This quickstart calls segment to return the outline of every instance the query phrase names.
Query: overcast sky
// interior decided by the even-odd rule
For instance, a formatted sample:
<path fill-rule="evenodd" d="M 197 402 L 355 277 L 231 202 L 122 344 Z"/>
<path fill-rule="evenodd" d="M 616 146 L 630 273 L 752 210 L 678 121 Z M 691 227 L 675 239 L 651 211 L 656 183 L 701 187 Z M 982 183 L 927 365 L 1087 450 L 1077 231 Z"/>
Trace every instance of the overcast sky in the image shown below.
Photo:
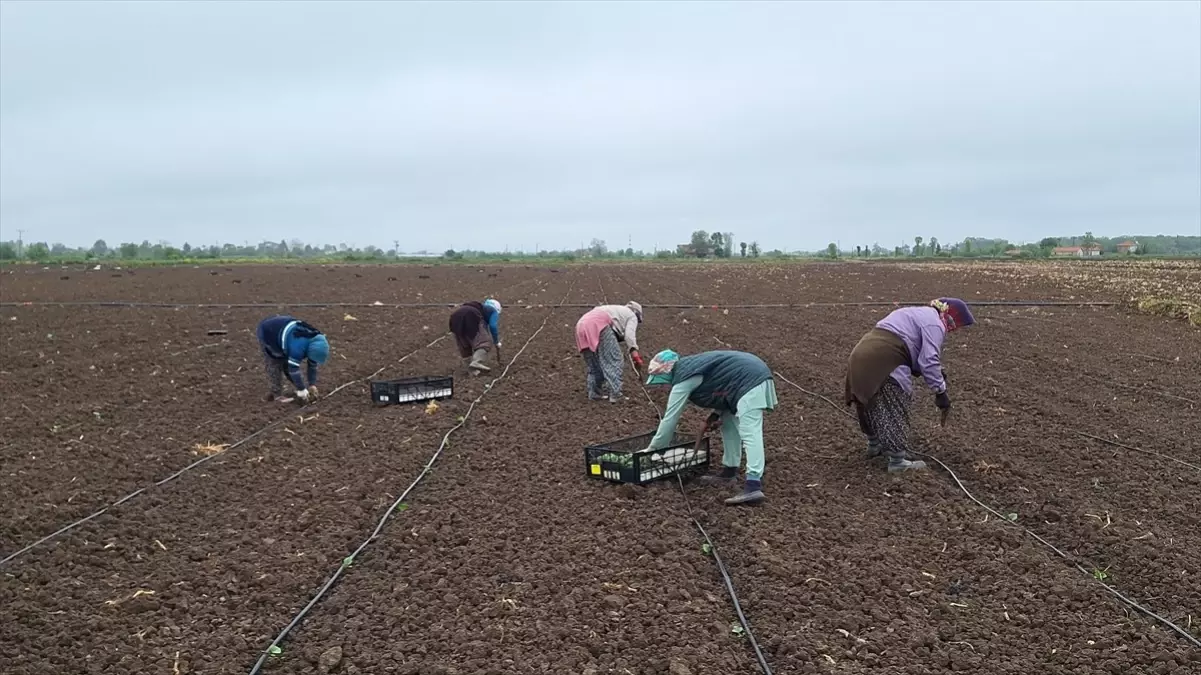
<path fill-rule="evenodd" d="M 93 239 L 206 243 L 289 239 L 430 250 L 576 247 L 594 237 L 649 250 L 685 242 L 693 229 L 733 231 L 737 239 L 785 249 L 901 243 L 916 235 L 948 241 L 968 235 L 1034 240 L 1049 234 L 1201 234 L 1201 2 L 739 2 L 452 3 L 382 2 L 6 2 L 0 3 L 0 227 L 6 240 L 24 228 L 26 240 L 90 245 Z"/>

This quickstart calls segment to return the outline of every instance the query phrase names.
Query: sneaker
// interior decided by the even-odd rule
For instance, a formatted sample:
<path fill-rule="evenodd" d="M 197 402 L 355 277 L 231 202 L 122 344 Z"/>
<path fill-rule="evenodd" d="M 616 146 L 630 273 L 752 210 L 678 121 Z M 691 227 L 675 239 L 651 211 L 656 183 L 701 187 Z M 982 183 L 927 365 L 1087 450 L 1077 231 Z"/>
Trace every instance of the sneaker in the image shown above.
<path fill-rule="evenodd" d="M 888 473 L 897 473 L 909 471 L 917 471 L 924 470 L 928 467 L 925 462 L 920 460 L 912 460 L 896 457 L 890 458 L 887 470 Z"/>

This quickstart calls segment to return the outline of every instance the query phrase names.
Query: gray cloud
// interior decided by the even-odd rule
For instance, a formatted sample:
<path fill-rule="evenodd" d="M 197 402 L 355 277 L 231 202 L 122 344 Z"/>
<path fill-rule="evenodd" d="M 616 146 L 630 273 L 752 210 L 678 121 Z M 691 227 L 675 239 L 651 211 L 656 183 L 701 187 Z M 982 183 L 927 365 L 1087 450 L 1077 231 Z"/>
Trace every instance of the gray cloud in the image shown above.
<path fill-rule="evenodd" d="M 818 248 L 831 239 L 888 244 L 919 235 L 947 240 L 970 235 L 1033 239 L 1052 233 L 1201 233 L 1201 5 L 1196 2 L 1122 3 L 398 3 L 3 3 L 0 7 L 0 228 L 25 228 L 35 239 L 89 244 L 92 239 L 202 241 L 281 239 L 385 244 L 397 237 L 405 249 L 570 247 L 595 236 L 640 247 L 670 246 L 696 228 L 729 230 L 774 248 Z"/>

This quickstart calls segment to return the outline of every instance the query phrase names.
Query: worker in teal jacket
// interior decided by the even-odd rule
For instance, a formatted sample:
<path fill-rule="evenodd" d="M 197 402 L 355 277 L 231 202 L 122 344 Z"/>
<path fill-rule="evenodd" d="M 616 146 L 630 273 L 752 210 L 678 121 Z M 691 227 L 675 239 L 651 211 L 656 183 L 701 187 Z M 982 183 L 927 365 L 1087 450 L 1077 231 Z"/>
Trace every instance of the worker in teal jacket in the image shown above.
<path fill-rule="evenodd" d="M 266 398 L 270 401 L 280 400 L 282 391 L 282 376 L 286 372 L 295 389 L 297 399 L 304 404 L 317 397 L 318 366 L 327 362 L 329 354 L 329 344 L 324 334 L 310 324 L 286 315 L 277 315 L 264 320 L 258 325 L 256 334 L 262 349 L 270 390 Z M 307 386 L 300 367 L 307 360 Z"/>
<path fill-rule="evenodd" d="M 751 504 L 763 501 L 762 481 L 765 465 L 763 434 L 763 413 L 774 409 L 778 402 L 771 370 L 759 357 L 745 352 L 729 350 L 714 351 L 682 357 L 669 349 L 657 354 L 648 365 L 647 385 L 671 386 L 667 408 L 649 448 L 655 450 L 666 448 L 673 440 L 680 416 L 688 402 L 714 411 L 705 422 L 702 434 L 720 425 L 723 444 L 722 468 L 718 475 L 702 477 L 701 482 L 708 485 L 731 486 L 736 482 L 744 448 L 747 462 L 745 487 L 740 494 L 725 500 L 726 505 Z"/>

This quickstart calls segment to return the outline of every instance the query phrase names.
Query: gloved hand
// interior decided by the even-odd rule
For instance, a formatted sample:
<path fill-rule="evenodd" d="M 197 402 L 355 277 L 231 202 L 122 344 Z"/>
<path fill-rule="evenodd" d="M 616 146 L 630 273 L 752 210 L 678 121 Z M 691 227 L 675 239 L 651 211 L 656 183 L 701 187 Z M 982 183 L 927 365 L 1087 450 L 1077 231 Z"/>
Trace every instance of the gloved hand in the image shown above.
<path fill-rule="evenodd" d="M 302 389 L 296 391 L 296 397 L 299 401 L 307 403 L 310 399 L 310 393 L 308 389 Z"/>
<path fill-rule="evenodd" d="M 945 426 L 948 417 L 951 409 L 951 402 L 947 393 L 944 390 L 944 392 L 937 394 L 935 400 L 936 406 L 941 410 L 940 421 L 940 426 Z"/>
<path fill-rule="evenodd" d="M 643 359 L 637 349 L 630 351 L 631 359 L 640 379 L 644 372 L 645 365 Z"/>
<path fill-rule="evenodd" d="M 503 344 L 501 341 L 497 341 L 495 346 L 498 347 L 498 348 L 503 346 Z"/>
<path fill-rule="evenodd" d="M 721 426 L 721 414 L 714 412 L 707 417 L 704 428 L 705 432 L 716 430 Z"/>

